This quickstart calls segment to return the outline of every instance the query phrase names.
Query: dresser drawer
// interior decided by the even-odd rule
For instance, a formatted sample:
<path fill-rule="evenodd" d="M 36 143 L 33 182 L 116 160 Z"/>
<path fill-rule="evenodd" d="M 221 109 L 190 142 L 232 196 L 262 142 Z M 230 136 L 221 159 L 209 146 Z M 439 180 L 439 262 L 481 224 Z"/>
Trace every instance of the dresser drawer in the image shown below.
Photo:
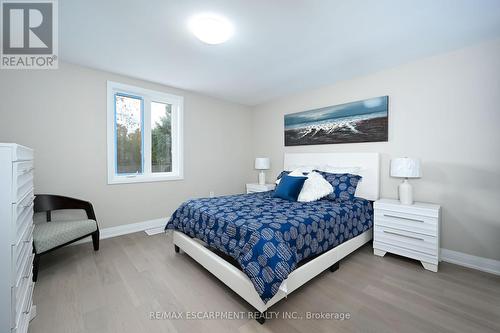
<path fill-rule="evenodd" d="M 426 235 L 382 226 L 376 224 L 374 228 L 374 238 L 376 241 L 398 246 L 399 247 L 415 251 L 433 256 L 437 256 L 438 246 L 438 241 L 436 237 Z"/>
<path fill-rule="evenodd" d="M 33 161 L 24 161 L 22 162 L 14 162 L 13 166 L 12 185 L 13 183 L 12 192 L 12 203 L 16 203 L 20 201 L 28 192 L 33 190 L 34 166 Z"/>
<path fill-rule="evenodd" d="M 13 145 L 12 146 L 12 161 L 34 160 L 34 153 L 33 149 L 23 146 L 15 144 Z"/>
<path fill-rule="evenodd" d="M 29 316 L 32 304 L 32 299 L 34 288 L 34 284 L 32 281 L 32 274 L 30 274 L 29 278 L 25 280 L 25 283 L 23 283 L 20 298 L 15 299 L 15 304 L 12 304 L 12 318 L 11 316 L 12 323 L 11 328 L 16 329 L 24 327 L 24 322 L 27 318 L 29 322 Z"/>
<path fill-rule="evenodd" d="M 23 235 L 18 244 L 12 246 L 12 272 L 13 280 L 21 274 L 23 269 L 23 263 L 25 263 L 26 258 L 32 255 L 33 251 L 33 233 L 34 225 L 30 226 Z"/>
<path fill-rule="evenodd" d="M 13 219 L 12 220 L 13 225 L 11 229 L 12 230 L 11 243 L 13 245 L 17 244 L 20 239 L 25 232 L 33 223 L 34 194 L 32 190 L 23 197 L 20 202 L 12 205 L 12 215 Z"/>
<path fill-rule="evenodd" d="M 425 234 L 431 236 L 437 236 L 438 232 L 438 218 L 407 213 L 380 209 L 376 209 L 374 214 L 375 224 L 392 228 Z"/>
<path fill-rule="evenodd" d="M 21 266 L 21 270 L 15 273 L 19 273 L 12 280 L 12 285 L 13 289 L 18 290 L 21 286 L 23 281 L 27 279 L 32 272 L 34 256 L 34 253 L 25 257 L 23 259 Z"/>
<path fill-rule="evenodd" d="M 34 255 L 31 255 L 28 259 L 20 277 L 16 285 L 12 287 L 12 299 L 15 304 L 20 306 L 23 302 L 26 292 L 32 282 L 32 267 Z"/>
<path fill-rule="evenodd" d="M 14 328 L 12 328 L 11 333 L 27 333 L 28 331 L 29 324 L 30 318 L 30 313 L 23 313 L 18 324 L 19 325 Z"/>
<path fill-rule="evenodd" d="M 16 327 L 12 328 L 11 333 L 27 333 L 28 331 L 29 324 L 30 320 L 30 313 L 22 313 L 19 322 Z"/>

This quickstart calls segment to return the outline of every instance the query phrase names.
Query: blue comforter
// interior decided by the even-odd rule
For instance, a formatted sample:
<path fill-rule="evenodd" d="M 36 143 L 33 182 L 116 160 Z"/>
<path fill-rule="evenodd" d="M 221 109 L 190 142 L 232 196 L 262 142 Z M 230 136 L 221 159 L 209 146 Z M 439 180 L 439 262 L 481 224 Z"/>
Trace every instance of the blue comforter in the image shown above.
<path fill-rule="evenodd" d="M 338 202 L 327 200 L 321 200 L 307 203 L 291 202 L 272 197 L 272 192 L 257 193 L 210 198 L 195 199 L 184 202 L 174 213 L 165 228 L 178 230 L 189 236 L 204 241 L 209 247 L 219 250 L 235 259 L 243 271 L 250 279 L 264 303 L 271 299 L 278 291 L 281 284 L 296 267 L 300 261 L 326 251 L 371 228 L 373 224 L 373 212 L 371 202 L 361 199 Z"/>

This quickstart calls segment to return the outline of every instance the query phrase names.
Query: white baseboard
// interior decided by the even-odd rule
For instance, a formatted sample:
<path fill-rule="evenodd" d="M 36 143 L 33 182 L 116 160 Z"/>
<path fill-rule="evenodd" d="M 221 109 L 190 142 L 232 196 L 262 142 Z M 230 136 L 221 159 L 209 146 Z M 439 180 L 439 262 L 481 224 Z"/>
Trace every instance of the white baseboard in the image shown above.
<path fill-rule="evenodd" d="M 129 224 L 121 225 L 113 227 L 104 228 L 100 229 L 100 240 L 119 236 L 132 233 L 151 230 L 153 232 L 148 233 L 148 235 L 153 235 L 161 232 L 169 219 L 167 216 L 166 218 L 162 218 Z M 90 236 L 77 242 L 70 244 L 75 245 L 83 243 L 90 242 L 91 240 Z"/>
<path fill-rule="evenodd" d="M 451 263 L 474 269 L 498 275 L 500 275 L 500 261 L 492 259 L 480 257 L 464 253 L 441 248 L 441 260 Z"/>
<path fill-rule="evenodd" d="M 441 248 L 441 260 L 447 262 L 474 269 L 498 275 L 500 275 L 500 261 L 476 256 L 464 253 Z M 144 231 L 149 235 L 154 235 L 162 232 L 169 218 L 167 217 L 140 222 L 112 227 L 100 229 L 100 239 L 105 239 L 132 233 Z M 91 241 L 90 235 L 89 237 L 74 243 L 74 245 Z"/>
<path fill-rule="evenodd" d="M 159 227 L 151 228 L 144 230 L 146 234 L 150 236 L 162 233 L 164 232 L 165 225 L 164 224 Z"/>

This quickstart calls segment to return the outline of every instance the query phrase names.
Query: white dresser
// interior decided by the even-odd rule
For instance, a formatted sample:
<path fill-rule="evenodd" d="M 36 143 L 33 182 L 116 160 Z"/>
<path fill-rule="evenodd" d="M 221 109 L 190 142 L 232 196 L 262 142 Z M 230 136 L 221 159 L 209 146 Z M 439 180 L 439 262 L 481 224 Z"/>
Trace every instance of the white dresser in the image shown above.
<path fill-rule="evenodd" d="M 373 241 L 374 255 L 383 256 L 388 252 L 412 258 L 420 261 L 426 270 L 437 272 L 439 260 L 440 238 L 440 206 L 434 204 L 417 202 L 412 205 L 402 205 L 398 200 L 390 199 L 382 199 L 374 202 L 374 237 Z"/>
<path fill-rule="evenodd" d="M 33 207 L 34 195 L 33 182 L 34 172 L 33 149 L 14 144 L 0 144 L 0 264 L 2 275 L 0 279 L 0 332 L 23 333 L 27 332 L 29 322 L 36 310 L 32 303 L 34 285 L 32 281 L 33 245 Z"/>

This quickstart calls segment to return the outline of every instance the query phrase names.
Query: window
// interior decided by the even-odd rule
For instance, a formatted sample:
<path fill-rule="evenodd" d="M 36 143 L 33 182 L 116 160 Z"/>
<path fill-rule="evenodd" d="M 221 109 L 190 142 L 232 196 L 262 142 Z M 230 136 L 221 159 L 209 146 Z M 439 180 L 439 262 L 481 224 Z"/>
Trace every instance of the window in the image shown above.
<path fill-rule="evenodd" d="M 108 81 L 107 131 L 108 135 L 108 184 L 177 180 L 183 178 L 182 141 L 182 129 L 183 97 L 144 89 Z"/>

